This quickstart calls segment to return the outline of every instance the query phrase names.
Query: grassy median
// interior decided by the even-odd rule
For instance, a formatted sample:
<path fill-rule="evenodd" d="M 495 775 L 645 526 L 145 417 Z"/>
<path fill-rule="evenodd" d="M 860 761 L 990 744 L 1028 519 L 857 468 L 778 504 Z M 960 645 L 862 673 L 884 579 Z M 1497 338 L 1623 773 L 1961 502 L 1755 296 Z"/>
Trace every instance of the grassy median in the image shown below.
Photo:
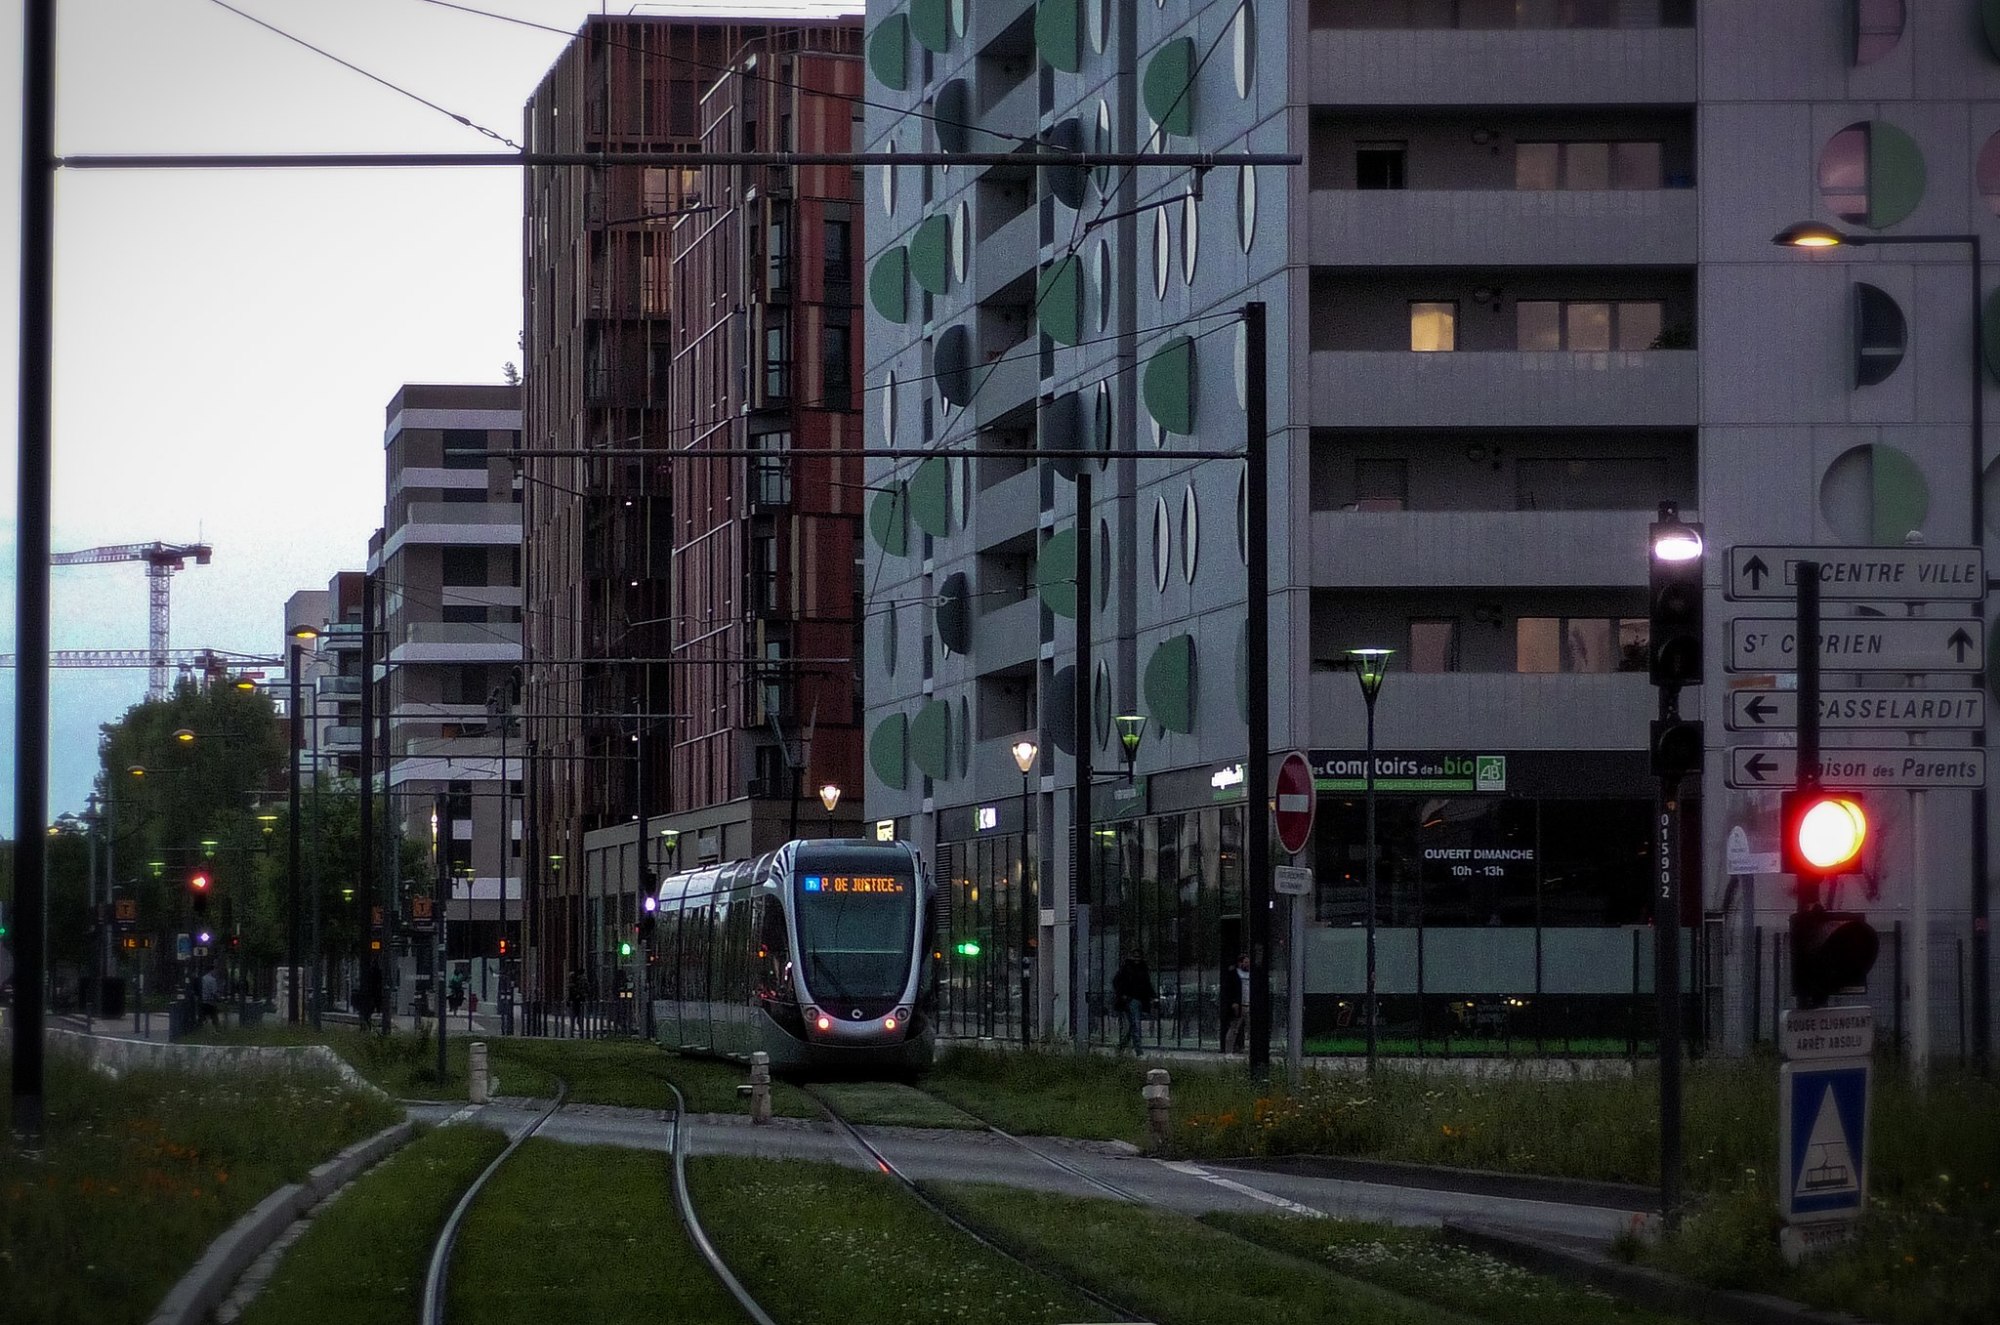
<path fill-rule="evenodd" d="M 277 1187 L 302 1179 L 310 1168 L 394 1121 L 400 1112 L 379 1098 L 350 1089 L 329 1071 L 249 1070 L 224 1074 L 145 1069 L 114 1080 L 95 1073 L 66 1052 L 46 1058 L 44 1150 L 31 1158 L 0 1142 L 0 1296 L 9 1323 L 144 1321 L 215 1237 Z"/>
<path fill-rule="evenodd" d="M 303 1236 L 286 1252 L 272 1278 L 243 1314 L 244 1325 L 293 1325 L 297 1322 L 338 1321 L 343 1325 L 404 1325 L 416 1318 L 433 1242 L 458 1197 L 506 1145 L 504 1134 L 481 1126 L 454 1126 L 431 1131 L 357 1180 L 314 1219 Z"/>

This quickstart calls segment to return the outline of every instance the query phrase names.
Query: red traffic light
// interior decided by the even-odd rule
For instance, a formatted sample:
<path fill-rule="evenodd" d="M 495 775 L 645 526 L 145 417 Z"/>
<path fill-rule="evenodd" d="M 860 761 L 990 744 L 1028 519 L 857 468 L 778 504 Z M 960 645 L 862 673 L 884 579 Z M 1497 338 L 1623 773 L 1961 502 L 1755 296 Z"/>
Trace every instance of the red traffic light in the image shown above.
<path fill-rule="evenodd" d="M 207 892 L 211 885 L 211 880 L 205 872 L 197 872 L 189 879 L 189 886 L 191 890 L 198 894 Z"/>
<path fill-rule="evenodd" d="M 1783 870 L 1803 879 L 1818 879 L 1856 869 L 1868 834 L 1867 813 L 1859 798 L 1850 794 L 1811 789 L 1785 792 L 1781 801 Z"/>
<path fill-rule="evenodd" d="M 498 941 L 498 955 L 504 957 L 508 955 L 509 949 L 509 942 L 507 938 L 501 937 Z"/>

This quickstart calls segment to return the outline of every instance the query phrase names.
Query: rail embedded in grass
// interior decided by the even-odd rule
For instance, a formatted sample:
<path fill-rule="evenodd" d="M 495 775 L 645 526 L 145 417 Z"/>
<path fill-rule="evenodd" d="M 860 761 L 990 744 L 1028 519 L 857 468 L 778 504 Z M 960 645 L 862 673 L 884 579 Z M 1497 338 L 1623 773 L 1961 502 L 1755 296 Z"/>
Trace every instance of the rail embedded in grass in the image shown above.
<path fill-rule="evenodd" d="M 1365 1222 L 1333 1219 L 1311 1221 L 1276 1215 L 1218 1212 L 1202 1216 L 1203 1223 L 1256 1244 L 1311 1261 L 1341 1275 L 1495 1325 L 1675 1325 L 1685 1319 L 1636 1308 L 1592 1289 L 1533 1273 L 1486 1254 L 1450 1245 L 1436 1230 L 1389 1227 Z"/>
<path fill-rule="evenodd" d="M 286 1252 L 265 1289 L 250 1302 L 241 1319 L 244 1325 L 295 1325 L 299 1322 L 338 1320 L 343 1325 L 408 1325 L 415 1315 L 428 1261 L 430 1239 L 462 1192 L 507 1144 L 504 1134 L 488 1128 L 469 1125 L 434 1129 L 358 1180 L 315 1218 L 303 1236 Z"/>
<path fill-rule="evenodd" d="M 1141 1309 L 1160 1325 L 1240 1325 L 1246 1321 L 1283 1325 L 1437 1325 L 1466 1318 L 1252 1244 L 1183 1216 L 1113 1201 L 1062 1196 L 981 1185 L 953 1184 L 941 1189 L 955 1207 L 969 1211 L 1097 1291 Z"/>
<path fill-rule="evenodd" d="M 527 1141 L 497 1174 L 466 1219 L 457 1247 L 449 1303 L 450 1318 L 490 1325 L 545 1325 L 554 1320 L 600 1325 L 651 1325 L 679 1321 L 723 1322 L 742 1318 L 678 1230 L 666 1168 L 659 1154 L 605 1146 L 575 1146 L 540 1138 Z"/>
<path fill-rule="evenodd" d="M 1045 1276 L 1034 1275 L 949 1227 L 906 1193 L 872 1175 L 833 1165 L 703 1156 L 689 1162 L 690 1184 L 705 1224 L 760 1302 L 788 1325 L 842 1325 L 882 1321 L 963 1325 L 1044 1325 L 1102 1318 L 1100 1310 Z"/>
<path fill-rule="evenodd" d="M 37 1161 L 0 1147 L 0 1286 L 8 1321 L 144 1321 L 213 1240 L 265 1196 L 351 1144 L 393 1123 L 400 1112 L 384 1100 L 349 1088 L 330 1072 L 264 1069 L 224 1073 L 147 1069 L 112 1080 L 94 1073 L 68 1053 L 47 1058 L 45 1150 Z"/>

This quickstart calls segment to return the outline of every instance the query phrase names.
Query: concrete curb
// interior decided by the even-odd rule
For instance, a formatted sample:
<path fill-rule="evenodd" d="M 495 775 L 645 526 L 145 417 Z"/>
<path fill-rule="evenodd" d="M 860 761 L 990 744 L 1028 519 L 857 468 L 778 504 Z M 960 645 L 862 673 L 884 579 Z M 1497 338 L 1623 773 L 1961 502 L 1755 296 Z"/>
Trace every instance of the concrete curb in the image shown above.
<path fill-rule="evenodd" d="M 317 1044 L 288 1046 L 216 1045 L 161 1042 L 100 1035 L 49 1027 L 48 1042 L 84 1054 L 92 1066 L 115 1077 L 136 1068 L 173 1068 L 194 1071 L 307 1067 L 334 1072 L 350 1087 L 387 1099 L 386 1093 L 369 1081 L 328 1046 Z"/>
<path fill-rule="evenodd" d="M 281 1186 L 219 1236 L 166 1296 L 150 1320 L 150 1325 L 199 1325 L 210 1320 L 243 1273 L 304 1213 L 358 1174 L 411 1140 L 416 1124 L 405 1120 L 345 1149 L 339 1155 L 311 1170 L 304 1182 Z"/>
<path fill-rule="evenodd" d="M 1824 1311 L 1772 1295 L 1714 1289 L 1647 1267 L 1626 1264 L 1599 1250 L 1556 1244 L 1476 1222 L 1447 1219 L 1442 1228 L 1449 1243 L 1491 1254 L 1532 1270 L 1588 1284 L 1625 1301 L 1654 1310 L 1698 1320 L 1728 1322 L 1732 1325 L 1871 1325 L 1867 1320 L 1842 1312 Z"/>

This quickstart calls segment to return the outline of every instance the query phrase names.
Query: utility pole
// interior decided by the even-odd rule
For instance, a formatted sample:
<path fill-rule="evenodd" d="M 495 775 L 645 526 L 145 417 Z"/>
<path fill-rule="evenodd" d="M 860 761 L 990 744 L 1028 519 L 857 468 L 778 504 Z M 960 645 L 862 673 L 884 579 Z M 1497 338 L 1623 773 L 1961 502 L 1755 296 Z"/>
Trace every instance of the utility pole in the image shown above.
<path fill-rule="evenodd" d="M 1253 300 L 1244 305 L 1246 412 L 1245 454 L 1249 565 L 1247 579 L 1247 668 L 1250 679 L 1245 817 L 1246 865 L 1245 896 L 1247 941 L 1251 957 L 1248 1064 L 1252 1077 L 1262 1081 L 1270 1070 L 1270 993 L 1271 887 L 1272 883 L 1269 745 L 1270 695 L 1258 683 L 1269 674 L 1269 562 L 1268 513 L 1266 304 Z"/>
<path fill-rule="evenodd" d="M 433 815 L 434 898 L 432 907 L 433 935 L 432 969 L 433 973 L 432 998 L 437 1025 L 436 1077 L 441 1085 L 447 1077 L 447 1010 L 445 1001 L 446 919 L 450 898 L 448 854 L 443 844 L 450 839 L 449 800 L 443 792 L 435 795 Z"/>

